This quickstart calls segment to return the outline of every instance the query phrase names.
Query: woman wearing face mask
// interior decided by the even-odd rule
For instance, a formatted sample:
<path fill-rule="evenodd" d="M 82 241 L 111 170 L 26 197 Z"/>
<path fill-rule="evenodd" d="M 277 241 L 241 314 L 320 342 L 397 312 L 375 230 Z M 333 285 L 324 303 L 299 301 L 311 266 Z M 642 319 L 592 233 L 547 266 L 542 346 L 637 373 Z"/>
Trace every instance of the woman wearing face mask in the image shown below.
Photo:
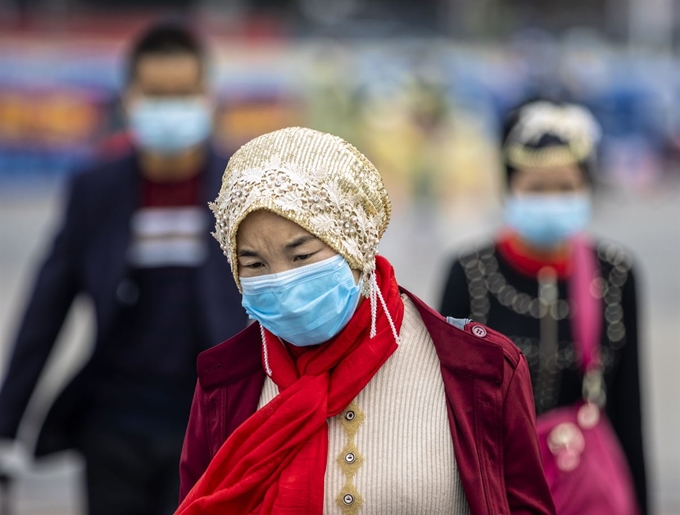
<path fill-rule="evenodd" d="M 599 129 L 592 115 L 580 106 L 537 101 L 524 105 L 509 116 L 504 132 L 503 151 L 508 191 L 505 201 L 505 226 L 492 243 L 463 253 L 453 262 L 440 305 L 441 314 L 459 317 L 468 316 L 509 336 L 525 354 L 529 362 L 540 431 L 542 415 L 579 403 L 585 394 L 584 369 L 598 369 L 598 403 L 604 407 L 628 462 L 634 486 L 633 500 L 623 504 L 635 504 L 634 496 L 644 513 L 647 502 L 641 425 L 636 295 L 631 255 L 614 243 L 592 243 L 583 233 L 590 221 L 591 207 L 591 173 Z M 559 459 L 559 450 L 554 446 L 551 450 Z M 565 472 L 576 464 L 564 464 Z M 560 503 L 554 496 L 560 513 Z"/>
<path fill-rule="evenodd" d="M 555 512 L 540 461 L 526 360 L 506 338 L 480 324 L 444 318 L 399 286 L 388 260 L 376 255 L 378 243 L 388 225 L 391 207 L 379 173 L 364 156 L 340 138 L 308 129 L 290 128 L 263 135 L 241 148 L 230 160 L 219 195 L 212 207 L 217 219 L 215 235 L 231 265 L 234 278 L 243 295 L 243 305 L 255 323 L 235 337 L 200 355 L 198 362 L 199 379 L 181 461 L 182 501 L 177 514 L 371 514 L 378 513 L 483 514 L 494 513 L 551 514 Z"/>

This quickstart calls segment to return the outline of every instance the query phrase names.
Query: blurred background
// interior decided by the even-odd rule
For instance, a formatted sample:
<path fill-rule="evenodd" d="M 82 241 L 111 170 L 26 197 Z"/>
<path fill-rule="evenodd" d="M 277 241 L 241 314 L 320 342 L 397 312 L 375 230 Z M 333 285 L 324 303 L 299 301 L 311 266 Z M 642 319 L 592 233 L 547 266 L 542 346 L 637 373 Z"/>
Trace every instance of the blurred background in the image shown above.
<path fill-rule="evenodd" d="M 545 94 L 585 104 L 593 111 L 605 130 L 599 158 L 594 234 L 604 234 L 628 247 L 636 258 L 642 286 L 642 338 L 645 423 L 652 495 L 659 514 L 680 514 L 680 183 L 680 3 L 676 0 L 355 0 L 116 0 L 115 4 L 104 0 L 0 0 L 0 378 L 34 271 L 57 221 L 64 178 L 92 161 L 121 154 L 128 146 L 118 96 L 124 81 L 123 58 L 127 42 L 150 21 L 170 15 L 191 19 L 207 38 L 214 58 L 211 72 L 220 108 L 216 119 L 218 143 L 227 153 L 258 134 L 290 125 L 303 125 L 340 135 L 365 152 L 383 174 L 394 205 L 394 219 L 380 250 L 393 261 L 402 284 L 437 306 L 450 258 L 465 244 L 489 235 L 500 223 L 501 174 L 498 146 L 501 116 L 512 106 L 534 95 Z M 78 458 L 67 455 L 37 464 L 17 486 L 17 506 L 19 515 L 82 514 L 83 505 Z M 88 306 L 84 301 L 74 310 L 23 429 L 28 439 L 48 400 L 87 354 Z"/>

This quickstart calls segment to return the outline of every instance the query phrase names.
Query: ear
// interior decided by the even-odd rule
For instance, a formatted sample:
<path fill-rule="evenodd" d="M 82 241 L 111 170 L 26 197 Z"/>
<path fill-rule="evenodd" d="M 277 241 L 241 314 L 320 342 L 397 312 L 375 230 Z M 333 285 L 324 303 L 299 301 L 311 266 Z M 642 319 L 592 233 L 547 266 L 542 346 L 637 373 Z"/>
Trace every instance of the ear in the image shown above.
<path fill-rule="evenodd" d="M 352 268 L 352 273 L 354 277 L 355 280 L 355 284 L 358 284 L 361 276 L 361 272 L 359 270 L 353 269 Z"/>

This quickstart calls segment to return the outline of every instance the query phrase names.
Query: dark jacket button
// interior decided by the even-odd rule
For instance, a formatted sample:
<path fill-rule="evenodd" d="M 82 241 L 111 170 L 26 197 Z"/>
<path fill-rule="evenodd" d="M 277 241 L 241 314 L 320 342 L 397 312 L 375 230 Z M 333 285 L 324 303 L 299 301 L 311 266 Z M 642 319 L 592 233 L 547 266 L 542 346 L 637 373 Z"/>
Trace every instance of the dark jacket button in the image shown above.
<path fill-rule="evenodd" d="M 120 303 L 129 306 L 136 304 L 139 298 L 139 288 L 136 283 L 128 279 L 124 279 L 118 286 L 116 290 L 116 297 Z"/>

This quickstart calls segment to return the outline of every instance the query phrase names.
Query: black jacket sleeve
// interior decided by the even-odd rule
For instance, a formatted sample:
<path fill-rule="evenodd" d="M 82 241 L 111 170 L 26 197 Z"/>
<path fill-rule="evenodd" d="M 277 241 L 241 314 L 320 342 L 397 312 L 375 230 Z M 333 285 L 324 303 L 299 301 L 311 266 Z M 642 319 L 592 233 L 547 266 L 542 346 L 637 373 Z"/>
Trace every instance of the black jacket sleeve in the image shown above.
<path fill-rule="evenodd" d="M 45 260 L 39 270 L 15 340 L 4 381 L 0 393 L 0 438 L 14 438 L 26 408 L 72 303 L 78 291 L 78 283 L 75 263 L 76 253 L 78 212 L 76 186 L 77 182 L 74 178 L 69 184 L 67 197 L 66 210 L 61 227 L 58 231 Z"/>
<path fill-rule="evenodd" d="M 621 351 L 620 360 L 607 401 L 607 412 L 630 466 L 639 503 L 644 514 L 649 513 L 646 482 L 646 471 L 643 446 L 641 401 L 638 342 L 638 311 L 635 278 L 631 269 L 622 293 L 622 300 L 626 333 L 626 342 Z"/>
<path fill-rule="evenodd" d="M 439 308 L 439 312 L 444 316 L 451 316 L 457 318 L 466 318 L 470 316 L 470 301 L 467 277 L 460 260 L 454 260 L 445 283 L 445 286 Z"/>

